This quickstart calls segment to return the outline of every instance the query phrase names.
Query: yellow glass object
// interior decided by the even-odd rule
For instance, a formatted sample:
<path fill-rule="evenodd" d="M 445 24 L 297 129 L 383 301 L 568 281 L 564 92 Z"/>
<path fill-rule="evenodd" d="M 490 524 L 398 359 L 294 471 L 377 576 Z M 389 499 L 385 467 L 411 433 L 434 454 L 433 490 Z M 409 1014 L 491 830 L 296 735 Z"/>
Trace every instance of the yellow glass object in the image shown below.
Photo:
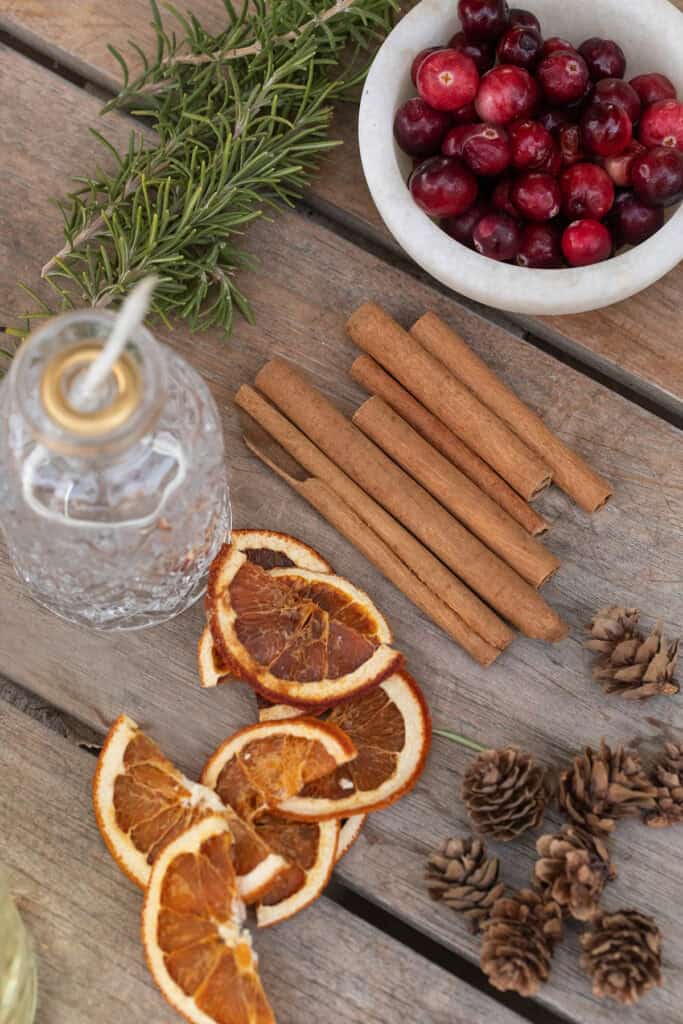
<path fill-rule="evenodd" d="M 35 960 L 29 936 L 9 891 L 6 879 L 0 870 L 0 1024 L 32 1024 L 35 1016 L 37 993 Z"/>

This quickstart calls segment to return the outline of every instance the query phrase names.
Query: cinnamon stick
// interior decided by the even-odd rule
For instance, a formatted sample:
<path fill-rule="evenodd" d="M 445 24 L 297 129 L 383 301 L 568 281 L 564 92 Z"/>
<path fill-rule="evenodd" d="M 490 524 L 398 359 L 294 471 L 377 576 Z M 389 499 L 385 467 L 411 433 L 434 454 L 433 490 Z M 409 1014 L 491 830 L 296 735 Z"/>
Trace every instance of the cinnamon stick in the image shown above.
<path fill-rule="evenodd" d="M 293 424 L 251 387 L 242 385 L 235 398 L 236 404 L 267 432 L 306 471 L 330 486 L 338 497 L 374 532 L 428 590 L 435 594 L 463 622 L 464 628 L 456 635 L 454 620 L 450 620 L 454 638 L 482 664 L 488 664 L 492 658 L 492 648 L 502 652 L 515 636 L 501 619 L 470 590 L 437 558 L 355 483 Z"/>
<path fill-rule="evenodd" d="M 418 484 L 390 460 L 295 370 L 282 360 L 275 359 L 262 368 L 256 379 L 257 387 L 329 457 L 359 485 L 449 566 L 457 576 L 505 618 L 527 635 L 538 639 L 559 640 L 567 634 L 566 626 L 536 591 L 456 520 Z"/>
<path fill-rule="evenodd" d="M 433 313 L 429 311 L 413 325 L 410 332 L 417 341 L 494 413 L 498 416 L 532 449 L 552 468 L 554 481 L 587 512 L 594 512 L 607 502 L 613 491 L 609 483 L 592 470 L 589 465 L 554 434 L 537 414 L 518 398 L 454 330 L 450 328 Z"/>
<path fill-rule="evenodd" d="M 539 587 L 550 578 L 561 565 L 556 557 L 538 541 L 531 537 L 503 510 L 425 440 L 380 398 L 375 396 L 367 400 L 353 416 L 353 423 L 454 515 L 468 529 L 534 587 Z"/>
<path fill-rule="evenodd" d="M 243 439 L 250 450 L 284 480 L 359 550 L 372 564 L 481 665 L 487 668 L 503 652 L 489 644 L 469 628 L 461 618 L 408 568 L 394 552 L 350 506 L 323 480 L 306 474 L 303 480 L 284 469 L 280 458 L 253 435 L 253 430 L 248 428 Z M 276 442 L 270 441 L 272 447 L 281 448 Z"/>
<path fill-rule="evenodd" d="M 547 531 L 548 522 L 518 494 L 492 469 L 443 423 L 429 411 L 391 376 L 370 356 L 362 354 L 353 362 L 350 375 L 369 392 L 380 397 L 454 465 L 521 525 L 529 533 L 537 536 Z"/>
<path fill-rule="evenodd" d="M 458 378 L 444 371 L 444 365 L 436 359 L 414 338 L 376 304 L 368 302 L 361 306 L 347 322 L 347 330 L 356 344 L 378 362 L 527 500 L 535 496 L 548 485 L 551 479 L 551 471 L 501 420 L 476 398 Z"/>

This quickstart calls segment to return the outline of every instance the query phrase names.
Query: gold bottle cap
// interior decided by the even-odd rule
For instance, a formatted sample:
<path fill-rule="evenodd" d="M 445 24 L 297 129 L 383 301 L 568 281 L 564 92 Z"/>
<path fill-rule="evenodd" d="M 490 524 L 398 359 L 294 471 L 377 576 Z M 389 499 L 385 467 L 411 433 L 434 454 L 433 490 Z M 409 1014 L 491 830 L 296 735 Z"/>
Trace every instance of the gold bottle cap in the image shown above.
<path fill-rule="evenodd" d="M 41 378 L 41 398 L 46 412 L 58 426 L 79 437 L 102 437 L 116 430 L 128 420 L 140 403 L 142 390 L 140 372 L 136 363 L 124 352 L 111 369 L 112 384 L 111 393 L 103 404 L 95 410 L 85 411 L 76 408 L 69 399 L 72 385 L 76 376 L 89 367 L 102 352 L 102 345 L 95 343 L 80 343 L 56 353 L 46 365 Z"/>

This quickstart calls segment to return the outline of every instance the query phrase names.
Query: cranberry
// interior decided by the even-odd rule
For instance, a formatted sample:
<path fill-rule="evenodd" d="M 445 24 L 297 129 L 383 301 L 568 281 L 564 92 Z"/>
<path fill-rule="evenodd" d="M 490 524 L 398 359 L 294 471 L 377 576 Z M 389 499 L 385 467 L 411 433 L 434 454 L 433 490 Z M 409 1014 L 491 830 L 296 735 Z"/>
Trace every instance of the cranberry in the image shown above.
<path fill-rule="evenodd" d="M 562 195 L 558 181 L 549 174 L 541 172 L 528 172 L 521 175 L 513 184 L 511 190 L 512 201 L 519 212 L 532 221 L 546 221 L 552 219 L 560 212 Z"/>
<path fill-rule="evenodd" d="M 626 60 L 623 50 L 616 42 L 598 37 L 592 37 L 581 44 L 578 49 L 586 62 L 592 81 L 598 81 L 604 78 L 623 78 L 626 66 Z"/>
<path fill-rule="evenodd" d="M 520 266 L 539 269 L 550 269 L 563 267 L 563 257 L 561 243 L 561 232 L 555 225 L 544 223 L 528 223 L 523 229 L 516 261 Z"/>
<path fill-rule="evenodd" d="M 441 148 L 443 155 L 451 157 L 462 157 L 464 152 L 464 144 L 472 130 L 479 126 L 471 123 L 467 124 L 457 125 L 450 130 L 443 140 Z"/>
<path fill-rule="evenodd" d="M 398 144 L 403 151 L 411 155 L 429 156 L 438 152 L 443 138 L 450 126 L 450 118 L 447 113 L 433 109 L 420 98 L 412 98 L 402 105 L 396 113 L 394 121 L 394 135 Z"/>
<path fill-rule="evenodd" d="M 409 188 L 416 203 L 430 216 L 439 217 L 457 216 L 470 208 L 477 198 L 478 188 L 476 179 L 470 170 L 459 159 L 441 156 L 427 159 L 413 172 L 409 180 Z"/>
<path fill-rule="evenodd" d="M 411 67 L 411 79 L 414 86 L 417 86 L 416 78 L 417 76 L 417 72 L 422 61 L 427 56 L 443 48 L 444 47 L 433 46 L 435 47 L 429 47 L 420 51 L 413 60 Z"/>
<path fill-rule="evenodd" d="M 428 55 L 424 58 L 417 71 L 417 86 L 419 94 L 430 106 L 440 110 L 456 110 L 473 101 L 477 93 L 479 82 L 479 74 L 472 58 L 455 50 L 443 49 Z"/>
<path fill-rule="evenodd" d="M 516 122 L 511 126 L 509 132 L 511 147 L 511 160 L 514 167 L 518 169 L 538 169 L 550 158 L 553 148 L 553 139 L 549 132 L 539 123 L 535 121 L 526 120 Z"/>
<path fill-rule="evenodd" d="M 548 108 L 538 115 L 537 119 L 542 126 L 552 133 L 557 132 L 561 127 L 571 123 L 569 115 L 565 109 L 559 108 Z"/>
<path fill-rule="evenodd" d="M 623 79 L 613 78 L 605 78 L 597 82 L 594 89 L 594 97 L 596 102 L 603 102 L 612 103 L 622 108 L 628 115 L 632 123 L 636 123 L 640 119 L 641 109 L 641 102 L 637 92 L 627 83 Z"/>
<path fill-rule="evenodd" d="M 615 157 L 606 158 L 602 161 L 602 165 L 615 184 L 621 187 L 627 186 L 631 184 L 631 174 L 633 162 L 638 155 L 646 150 L 638 141 L 633 141 L 627 149 L 621 154 Z"/>
<path fill-rule="evenodd" d="M 512 179 L 505 177 L 500 180 L 496 185 L 491 195 L 491 202 L 493 207 L 497 210 L 506 213 L 515 219 L 519 219 L 519 213 L 511 198 Z"/>
<path fill-rule="evenodd" d="M 571 43 L 560 37 L 550 37 L 549 39 L 545 40 L 542 53 L 544 57 L 549 55 L 554 52 L 559 51 L 564 51 L 575 52 L 575 49 Z"/>
<path fill-rule="evenodd" d="M 475 248 L 480 254 L 498 261 L 508 261 L 514 259 L 518 251 L 520 240 L 520 233 L 516 221 L 507 214 L 500 212 L 495 212 L 486 215 L 479 220 L 473 232 L 473 240 Z"/>
<path fill-rule="evenodd" d="M 630 191 L 624 191 L 617 196 L 609 221 L 612 228 L 617 246 L 626 245 L 637 245 L 649 238 L 664 225 L 664 211 L 662 207 L 657 208 L 646 204 Z"/>
<path fill-rule="evenodd" d="M 639 138 L 643 145 L 650 147 L 661 145 L 683 150 L 683 103 L 673 99 L 659 101 L 650 106 L 644 111 L 640 125 Z"/>
<path fill-rule="evenodd" d="M 468 40 L 464 32 L 460 31 L 453 36 L 449 43 L 449 47 L 470 57 L 475 63 L 480 74 L 483 74 L 495 65 L 496 56 L 494 47 L 491 43 L 483 42 L 477 42 Z"/>
<path fill-rule="evenodd" d="M 463 28 L 468 38 L 475 41 L 495 41 L 502 33 L 508 25 L 509 12 L 506 0 L 459 0 L 458 7 L 458 13 Z"/>
<path fill-rule="evenodd" d="M 584 95 L 589 78 L 588 68 L 582 57 L 574 51 L 555 51 L 544 58 L 538 68 L 537 76 L 545 95 L 549 102 L 564 105 L 578 100 Z"/>
<path fill-rule="evenodd" d="M 608 229 L 598 221 L 589 219 L 574 221 L 565 230 L 562 237 L 562 250 L 566 260 L 573 267 L 588 266 L 604 260 L 611 256 L 613 249 L 612 237 Z"/>
<path fill-rule="evenodd" d="M 675 99 L 677 95 L 675 87 L 667 77 L 658 73 L 650 73 L 635 77 L 629 83 L 639 96 L 643 107 L 649 106 L 659 101 L 667 99 Z"/>
<path fill-rule="evenodd" d="M 650 205 L 661 207 L 672 205 L 683 199 L 683 153 L 669 147 L 660 146 L 646 151 L 637 156 L 633 162 L 631 170 L 631 179 L 635 193 L 644 202 Z"/>
<path fill-rule="evenodd" d="M 540 33 L 537 29 L 520 25 L 516 25 L 506 31 L 498 44 L 497 55 L 501 63 L 517 65 L 529 69 L 533 68 L 540 58 L 542 49 L 542 39 Z"/>
<path fill-rule="evenodd" d="M 478 120 L 475 107 L 473 102 L 470 103 L 449 113 L 451 120 L 454 124 L 470 124 Z"/>
<path fill-rule="evenodd" d="M 573 124 L 561 127 L 558 134 L 560 151 L 563 165 L 568 166 L 575 164 L 584 159 L 585 155 L 583 149 L 579 125 Z"/>
<path fill-rule="evenodd" d="M 457 216 L 445 218 L 441 223 L 441 227 L 448 235 L 469 248 L 475 248 L 472 236 L 475 227 L 479 220 L 490 211 L 490 204 L 485 200 L 480 198 L 465 212 Z"/>
<path fill-rule="evenodd" d="M 519 25 L 536 29 L 540 34 L 541 26 L 539 19 L 531 12 L 525 9 L 511 8 L 509 15 L 509 22 L 510 26 L 515 26 Z"/>
<path fill-rule="evenodd" d="M 562 159 L 559 146 L 555 139 L 552 139 L 552 143 L 551 150 L 547 158 L 537 169 L 554 177 L 558 176 L 562 168 Z"/>
<path fill-rule="evenodd" d="M 535 81 L 525 69 L 516 66 L 500 65 L 489 72 L 482 78 L 475 104 L 478 115 L 484 121 L 496 124 L 505 124 L 530 115 L 535 107 L 538 99 L 538 88 Z"/>
<path fill-rule="evenodd" d="M 583 145 L 587 151 L 597 156 L 608 157 L 619 155 L 628 147 L 632 140 L 632 125 L 630 119 L 623 109 L 611 103 L 592 103 L 581 120 L 581 129 Z"/>
<path fill-rule="evenodd" d="M 507 133 L 504 128 L 493 125 L 482 124 L 471 126 L 471 130 L 464 141 L 462 148 L 464 160 L 475 174 L 490 177 L 499 175 L 509 167 L 511 160 L 511 144 Z"/>
<path fill-rule="evenodd" d="M 571 220 L 589 219 L 602 220 L 612 207 L 615 195 L 613 182 L 605 170 L 595 164 L 587 163 L 577 163 L 565 170 L 561 176 L 560 183 L 562 194 L 562 213 Z"/>
<path fill-rule="evenodd" d="M 593 93 L 593 84 L 589 79 L 586 85 L 586 88 L 582 96 L 577 100 L 564 106 L 571 123 L 575 123 L 579 121 Z"/>

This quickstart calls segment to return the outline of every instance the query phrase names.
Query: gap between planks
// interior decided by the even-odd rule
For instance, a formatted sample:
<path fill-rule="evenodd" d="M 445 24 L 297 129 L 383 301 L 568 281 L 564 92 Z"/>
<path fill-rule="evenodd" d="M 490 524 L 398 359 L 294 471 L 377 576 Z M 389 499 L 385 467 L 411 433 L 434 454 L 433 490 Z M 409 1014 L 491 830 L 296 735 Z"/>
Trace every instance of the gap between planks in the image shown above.
<path fill-rule="evenodd" d="M 515 994 L 499 992 L 491 987 L 482 971 L 474 964 L 422 933 L 418 929 L 370 901 L 339 880 L 335 873 L 324 893 L 325 898 L 425 959 L 491 1000 L 491 1011 L 495 1003 L 522 1017 L 531 1024 L 575 1024 L 572 1018 L 554 1012 L 532 1000 L 523 999 Z M 0 700 L 79 749 L 95 757 L 99 755 L 105 736 L 105 732 L 98 732 L 74 716 L 60 709 L 24 686 L 13 681 L 4 674 L 0 674 Z M 516 1024 L 512 1017 L 509 1024 Z"/>
<path fill-rule="evenodd" d="M 572 340 L 539 319 L 505 313 L 457 294 L 457 302 L 513 334 L 520 337 L 564 364 L 568 365 L 644 409 L 683 429 L 683 403 L 645 380 Z M 390 239 L 386 239 L 361 218 L 317 194 L 314 183 L 294 206 L 295 212 L 322 220 L 328 229 L 375 256 L 452 298 L 456 293 L 427 274 Z M 117 94 L 117 82 L 104 71 L 70 53 L 52 47 L 50 43 L 19 24 L 12 24 L 12 30 L 0 28 L 0 42 L 74 85 L 106 102 Z M 144 126 L 144 121 L 130 117 L 138 124 Z"/>

